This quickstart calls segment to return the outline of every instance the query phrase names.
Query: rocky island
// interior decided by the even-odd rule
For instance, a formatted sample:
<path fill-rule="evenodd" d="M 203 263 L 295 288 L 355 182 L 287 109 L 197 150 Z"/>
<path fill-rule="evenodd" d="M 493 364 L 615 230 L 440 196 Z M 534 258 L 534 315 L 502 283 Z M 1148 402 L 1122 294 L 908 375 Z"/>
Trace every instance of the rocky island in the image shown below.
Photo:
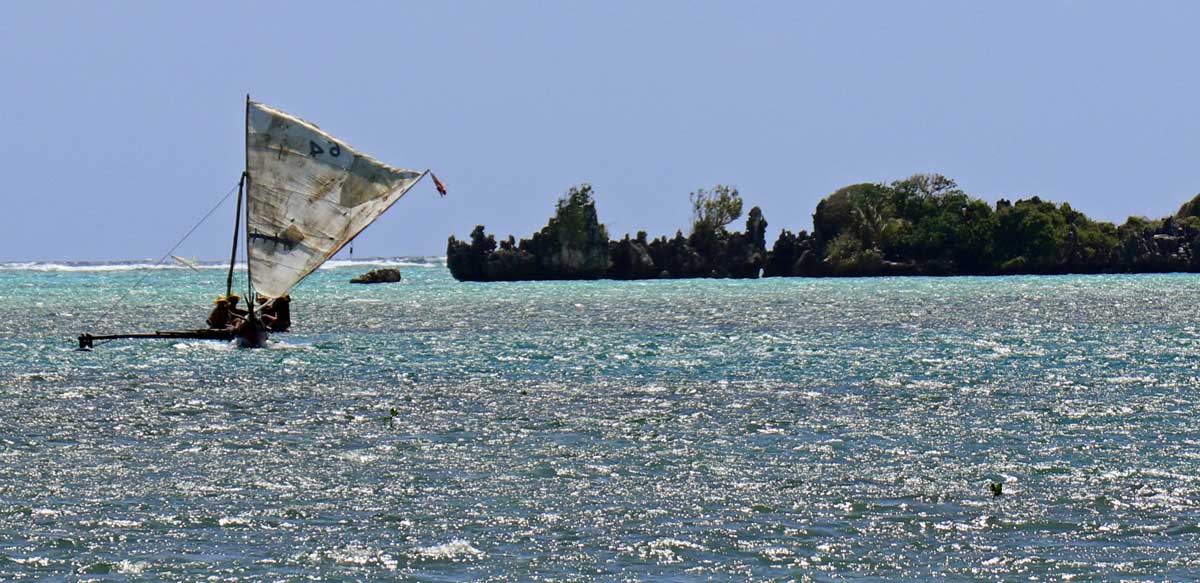
<path fill-rule="evenodd" d="M 512 236 L 499 242 L 480 225 L 473 230 L 469 243 L 450 236 L 447 252 L 447 262 L 453 276 L 461 281 L 495 281 L 589 279 L 633 279 L 711 277 L 755 278 L 766 263 L 765 232 L 767 224 L 758 207 L 750 209 L 745 232 L 729 234 L 724 225 L 740 215 L 741 201 L 735 190 L 720 186 L 711 193 L 700 191 L 701 204 L 715 210 L 723 204 L 727 207 L 736 205 L 736 213 L 712 211 L 698 218 L 690 236 L 678 231 L 671 240 L 665 237 L 649 240 L 645 232 L 639 232 L 634 239 L 627 235 L 622 240 L 610 240 L 607 230 L 598 220 L 591 185 L 572 187 L 560 201 L 548 224 L 530 238 L 516 242 Z"/>
<path fill-rule="evenodd" d="M 382 268 L 373 270 L 351 279 L 349 283 L 358 284 L 367 284 L 390 283 L 400 282 L 402 279 L 400 271 L 394 268 Z"/>
<path fill-rule="evenodd" d="M 511 236 L 499 242 L 480 225 L 473 230 L 468 242 L 449 237 L 446 260 L 453 276 L 460 281 L 503 281 L 581 279 L 726 278 L 915 275 L 975 275 L 1174 272 L 1200 272 L 1200 195 L 1183 205 L 1174 215 L 1155 220 L 1132 216 L 1121 225 L 1092 220 L 1066 203 L 1056 204 L 1036 196 L 1013 202 L 1002 198 L 993 205 L 963 192 L 953 180 L 937 174 L 919 174 L 887 184 L 865 183 L 842 187 L 819 202 L 813 215 L 813 232 L 783 230 L 768 251 L 765 244 L 766 220 L 758 206 L 748 211 L 743 232 L 730 232 L 726 227 L 741 217 L 743 202 L 736 188 L 722 185 L 692 193 L 693 222 L 689 233 L 649 240 L 645 231 L 613 241 L 598 217 L 591 185 L 573 186 L 559 202 L 548 224 L 530 238 L 517 241 Z"/>

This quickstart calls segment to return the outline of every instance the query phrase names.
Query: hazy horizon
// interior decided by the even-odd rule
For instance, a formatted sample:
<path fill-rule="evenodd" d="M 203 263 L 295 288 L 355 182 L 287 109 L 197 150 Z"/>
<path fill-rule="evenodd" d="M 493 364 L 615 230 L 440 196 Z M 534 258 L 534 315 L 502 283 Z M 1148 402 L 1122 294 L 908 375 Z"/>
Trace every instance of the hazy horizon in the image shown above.
<path fill-rule="evenodd" d="M 233 185 L 242 169 L 243 103 L 246 94 L 318 124 L 336 136 L 391 165 L 436 171 L 451 191 L 445 199 L 423 182 L 356 241 L 356 254 L 388 257 L 444 255 L 447 236 L 466 237 L 477 223 L 498 236 L 526 237 L 546 223 L 556 199 L 574 184 L 594 184 L 600 217 L 614 236 L 645 230 L 655 237 L 688 228 L 688 192 L 722 183 L 738 186 L 748 206 L 762 206 L 772 241 L 780 229 L 809 229 L 817 201 L 847 183 L 893 181 L 917 172 L 942 172 L 985 201 L 1034 197 L 1068 203 L 1095 219 L 1120 223 L 1128 216 L 1165 217 L 1199 191 L 1200 120 L 1194 102 L 1200 83 L 1191 72 L 1200 43 L 1192 32 L 1200 5 L 1181 2 L 1145 3 L 1019 2 L 1001 6 L 951 2 L 802 5 L 762 3 L 382 4 L 337 11 L 317 3 L 185 6 L 149 3 L 111 4 L 8 4 L 0 21 L 0 59 L 11 88 L 0 96 L 7 123 L 0 150 L 7 172 L 0 261 L 107 261 L 160 256 Z M 177 254 L 215 260 L 228 252 L 233 210 L 232 198 Z"/>

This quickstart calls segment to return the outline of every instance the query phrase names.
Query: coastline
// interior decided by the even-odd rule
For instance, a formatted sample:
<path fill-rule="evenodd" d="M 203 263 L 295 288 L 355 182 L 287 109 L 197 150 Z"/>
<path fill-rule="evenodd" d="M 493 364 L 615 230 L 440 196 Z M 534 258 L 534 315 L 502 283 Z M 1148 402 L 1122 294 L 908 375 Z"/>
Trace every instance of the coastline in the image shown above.
<path fill-rule="evenodd" d="M 1175 214 L 1156 220 L 1132 216 L 1122 225 L 1092 220 L 1066 203 L 1056 204 L 1036 196 L 1012 202 L 1001 198 L 993 206 L 960 190 L 953 180 L 937 174 L 918 174 L 886 185 L 865 183 L 846 186 L 820 201 L 813 214 L 813 232 L 783 230 L 768 250 L 765 239 L 767 222 L 759 206 L 749 210 L 743 231 L 728 231 L 725 226 L 741 215 L 742 200 L 736 189 L 719 185 L 713 191 L 726 196 L 718 200 L 702 189 L 692 194 L 695 218 L 689 233 L 650 240 L 644 231 L 612 240 L 599 218 L 590 185 L 570 188 L 545 227 L 525 240 L 511 236 L 499 241 L 479 224 L 465 241 L 449 237 L 445 262 L 458 281 L 611 280 L 789 277 L 972 276 L 1166 273 L 1200 273 L 1200 195 L 1183 204 Z"/>

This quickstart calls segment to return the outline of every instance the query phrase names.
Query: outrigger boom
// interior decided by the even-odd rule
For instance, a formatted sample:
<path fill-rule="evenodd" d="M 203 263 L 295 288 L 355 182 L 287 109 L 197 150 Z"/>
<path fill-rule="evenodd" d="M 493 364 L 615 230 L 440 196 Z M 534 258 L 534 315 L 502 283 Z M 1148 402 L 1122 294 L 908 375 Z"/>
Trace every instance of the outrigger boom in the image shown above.
<path fill-rule="evenodd" d="M 230 341 L 237 335 L 233 329 L 197 329 L 195 330 L 169 331 L 158 331 L 151 333 L 137 333 L 102 335 L 83 334 L 78 337 L 79 350 L 89 350 L 93 348 L 95 341 L 122 339 L 194 339 Z"/>

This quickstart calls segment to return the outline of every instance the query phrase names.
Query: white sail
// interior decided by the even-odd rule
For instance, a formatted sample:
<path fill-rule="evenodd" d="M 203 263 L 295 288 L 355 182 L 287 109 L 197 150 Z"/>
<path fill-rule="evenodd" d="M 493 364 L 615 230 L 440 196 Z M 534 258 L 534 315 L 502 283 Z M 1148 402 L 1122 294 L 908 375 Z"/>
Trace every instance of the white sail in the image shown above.
<path fill-rule="evenodd" d="M 332 256 L 406 193 L 425 173 L 391 167 L 359 152 L 310 123 L 257 102 L 250 101 L 247 115 L 247 169 L 249 176 L 247 223 L 249 267 L 253 286 L 263 297 L 280 297 Z"/>

